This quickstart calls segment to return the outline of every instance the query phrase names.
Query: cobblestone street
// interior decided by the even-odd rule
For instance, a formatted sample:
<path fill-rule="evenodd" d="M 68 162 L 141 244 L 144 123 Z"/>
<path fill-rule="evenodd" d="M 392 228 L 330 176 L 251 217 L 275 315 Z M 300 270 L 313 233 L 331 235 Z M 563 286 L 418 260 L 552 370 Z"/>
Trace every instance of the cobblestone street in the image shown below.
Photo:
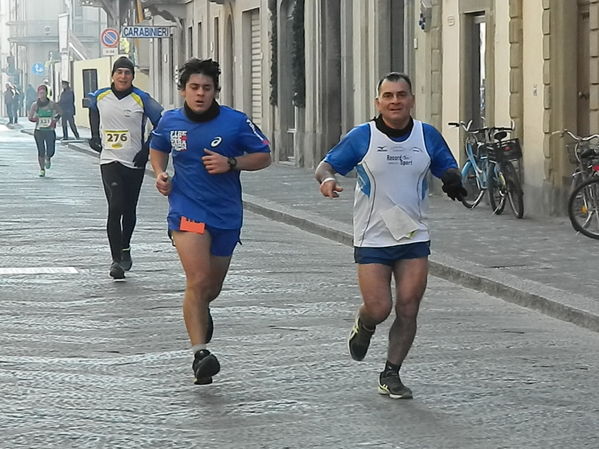
<path fill-rule="evenodd" d="M 166 200 L 155 191 L 152 178 L 146 177 L 138 211 L 138 225 L 132 241 L 134 266 L 122 283 L 108 277 L 110 258 L 105 231 L 106 204 L 101 186 L 97 157 L 59 147 L 48 177 L 39 179 L 33 137 L 0 126 L 0 166 L 3 172 L 0 213 L 4 239 L 0 271 L 0 448 L 394 448 L 411 449 L 434 448 L 599 448 L 599 416 L 599 334 L 432 276 L 424 301 L 415 344 L 402 370 L 403 381 L 415 391 L 413 401 L 394 401 L 376 394 L 377 375 L 384 363 L 388 323 L 378 328 L 366 361 L 359 363 L 350 360 L 345 341 L 359 300 L 351 247 L 248 212 L 240 246 L 236 251 L 224 290 L 214 304 L 215 336 L 210 346 L 224 367 L 211 386 L 192 385 L 191 357 L 181 311 L 184 278 L 175 252 L 165 233 Z"/>

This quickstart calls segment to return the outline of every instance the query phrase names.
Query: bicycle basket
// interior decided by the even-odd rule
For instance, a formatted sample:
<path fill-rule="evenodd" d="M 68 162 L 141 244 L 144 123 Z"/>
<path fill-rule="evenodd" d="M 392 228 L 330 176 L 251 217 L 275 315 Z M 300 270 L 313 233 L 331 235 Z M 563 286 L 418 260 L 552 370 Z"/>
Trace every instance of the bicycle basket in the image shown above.
<path fill-rule="evenodd" d="M 520 144 L 519 139 L 516 138 L 492 143 L 486 145 L 489 160 L 493 161 L 498 162 L 506 160 L 517 160 L 522 158 L 522 153 Z"/>
<path fill-rule="evenodd" d="M 588 142 L 583 142 L 578 145 L 578 147 L 576 143 L 571 143 L 566 145 L 568 159 L 571 164 L 577 165 L 581 162 L 585 163 L 585 161 L 590 163 L 590 159 L 595 158 L 598 153 L 599 155 L 599 149 L 596 144 L 592 144 Z M 589 151 L 591 149 L 594 151 Z"/>

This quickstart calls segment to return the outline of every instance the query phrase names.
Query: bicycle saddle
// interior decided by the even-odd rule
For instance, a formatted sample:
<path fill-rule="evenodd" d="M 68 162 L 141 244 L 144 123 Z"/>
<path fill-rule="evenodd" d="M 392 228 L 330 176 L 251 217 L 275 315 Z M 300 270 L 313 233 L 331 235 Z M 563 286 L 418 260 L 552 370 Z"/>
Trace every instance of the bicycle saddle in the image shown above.
<path fill-rule="evenodd" d="M 502 140 L 503 139 L 507 136 L 507 132 L 505 131 L 500 131 L 494 134 L 494 139 L 498 140 Z"/>

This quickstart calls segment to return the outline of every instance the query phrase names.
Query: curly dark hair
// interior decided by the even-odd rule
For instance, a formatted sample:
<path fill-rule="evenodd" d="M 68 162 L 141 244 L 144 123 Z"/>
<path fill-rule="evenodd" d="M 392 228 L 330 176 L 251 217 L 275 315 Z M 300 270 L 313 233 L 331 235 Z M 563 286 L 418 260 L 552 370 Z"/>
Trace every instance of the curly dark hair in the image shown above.
<path fill-rule="evenodd" d="M 208 59 L 203 60 L 198 58 L 192 58 L 187 61 L 184 64 L 178 71 L 178 79 L 177 86 L 179 90 L 184 90 L 189 78 L 194 74 L 202 74 L 212 78 L 213 80 L 216 91 L 220 91 L 219 78 L 221 71 L 218 62 Z"/>

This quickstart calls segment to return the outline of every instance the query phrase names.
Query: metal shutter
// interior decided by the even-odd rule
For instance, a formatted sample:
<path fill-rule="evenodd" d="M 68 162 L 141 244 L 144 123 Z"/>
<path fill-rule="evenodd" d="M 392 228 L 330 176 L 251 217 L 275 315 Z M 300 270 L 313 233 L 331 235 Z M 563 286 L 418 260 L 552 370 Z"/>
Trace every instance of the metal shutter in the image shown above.
<path fill-rule="evenodd" d="M 262 111 L 262 75 L 261 71 L 262 65 L 262 57 L 260 33 L 260 18 L 259 9 L 256 9 L 251 12 L 251 27 L 250 32 L 251 46 L 251 64 L 250 68 L 251 90 L 251 107 L 250 114 L 255 124 L 261 127 Z"/>

